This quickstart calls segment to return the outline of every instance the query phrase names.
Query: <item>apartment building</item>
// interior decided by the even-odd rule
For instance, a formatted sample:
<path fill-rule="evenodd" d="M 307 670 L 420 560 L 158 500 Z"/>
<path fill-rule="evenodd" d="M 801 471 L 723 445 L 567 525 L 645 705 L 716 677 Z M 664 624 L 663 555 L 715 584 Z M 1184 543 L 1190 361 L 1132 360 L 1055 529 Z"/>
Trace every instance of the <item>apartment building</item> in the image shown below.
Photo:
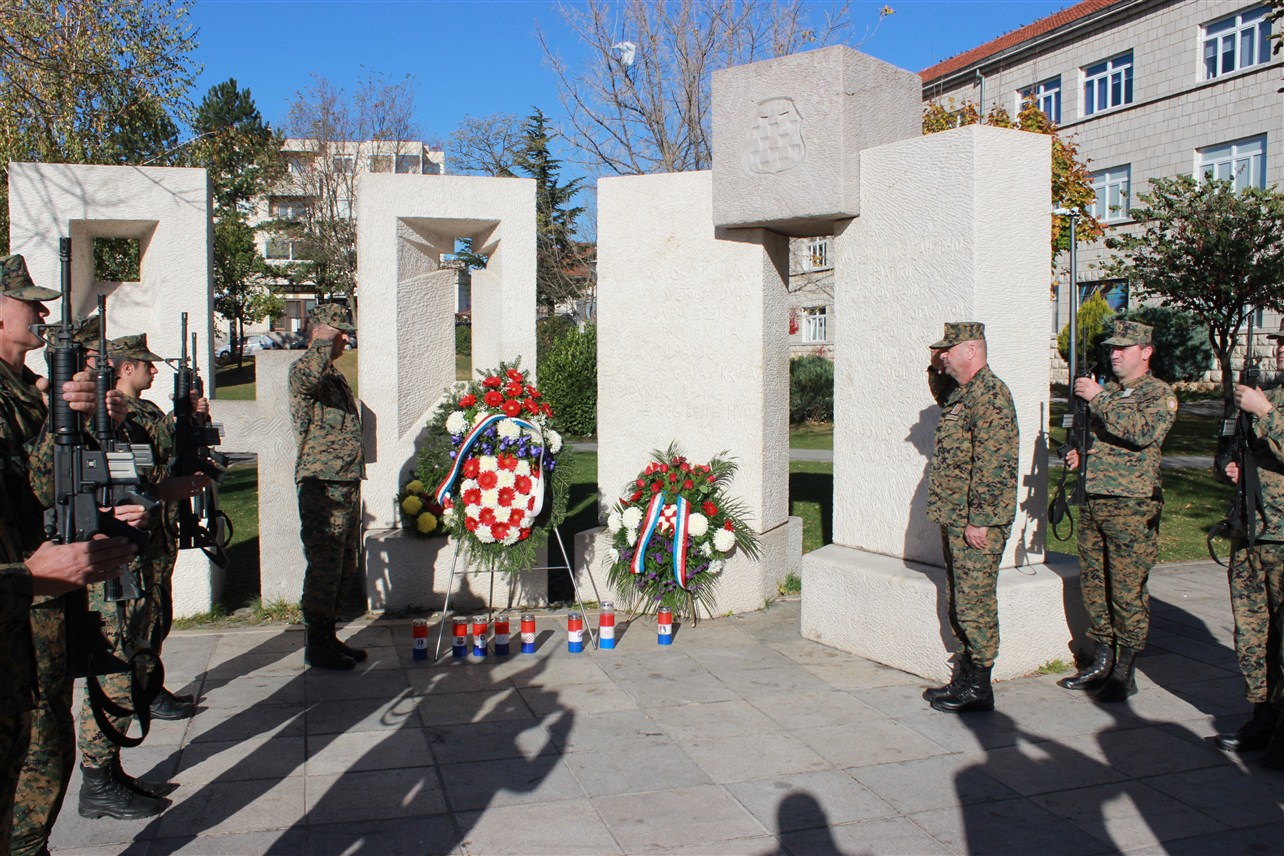
<path fill-rule="evenodd" d="M 1239 187 L 1284 185 L 1284 71 L 1284 54 L 1273 54 L 1267 4 L 1232 0 L 1086 0 L 922 71 L 924 102 L 977 102 L 985 113 L 994 105 L 1015 113 L 1025 97 L 1032 97 L 1076 144 L 1091 170 L 1097 197 L 1092 212 L 1110 232 L 1131 228 L 1130 207 L 1152 178 L 1184 174 L 1233 180 Z M 1099 267 L 1109 252 L 1102 242 L 1079 245 L 1080 294 L 1100 289 L 1116 307 L 1137 301 L 1125 282 L 1107 280 Z M 1055 293 L 1054 332 L 1067 322 L 1069 296 L 1067 258 L 1056 259 L 1061 285 Z"/>

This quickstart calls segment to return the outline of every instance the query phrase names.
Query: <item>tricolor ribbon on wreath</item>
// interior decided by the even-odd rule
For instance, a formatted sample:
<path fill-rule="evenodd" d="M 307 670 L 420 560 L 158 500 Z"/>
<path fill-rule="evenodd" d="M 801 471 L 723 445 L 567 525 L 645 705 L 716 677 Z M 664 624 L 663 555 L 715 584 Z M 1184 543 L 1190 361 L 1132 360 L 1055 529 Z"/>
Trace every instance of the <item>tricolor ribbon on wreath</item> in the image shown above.
<path fill-rule="evenodd" d="M 689 545 L 688 541 L 690 508 L 686 499 L 679 495 L 670 507 L 665 493 L 661 492 L 654 495 L 643 518 L 631 566 L 632 573 L 636 575 L 642 573 L 647 548 L 657 528 L 662 528 L 662 519 L 666 517 L 666 509 L 671 508 L 676 512 L 672 515 L 673 539 L 673 572 L 675 581 L 683 590 L 687 588 L 686 571 Z"/>
<path fill-rule="evenodd" d="M 459 447 L 451 470 L 435 491 L 435 496 L 438 503 L 443 505 L 448 498 L 462 471 L 471 450 L 487 429 L 506 419 L 520 427 L 529 430 L 539 443 L 541 449 L 538 464 L 533 473 L 543 476 L 543 457 L 544 453 L 542 432 L 538 425 L 523 419 L 497 414 L 493 414 L 478 422 L 466 436 Z M 544 499 L 544 490 L 537 490 L 535 494 L 535 504 L 531 510 L 531 518 L 536 517 L 540 513 Z"/>

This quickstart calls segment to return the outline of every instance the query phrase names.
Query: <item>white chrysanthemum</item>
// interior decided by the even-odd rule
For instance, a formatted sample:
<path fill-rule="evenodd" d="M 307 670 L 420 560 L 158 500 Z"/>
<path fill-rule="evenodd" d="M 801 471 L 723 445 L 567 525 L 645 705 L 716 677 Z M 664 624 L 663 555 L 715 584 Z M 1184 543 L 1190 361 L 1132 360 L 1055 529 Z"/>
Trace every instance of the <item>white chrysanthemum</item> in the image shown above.
<path fill-rule="evenodd" d="M 689 535 L 693 537 L 702 537 L 708 532 L 709 524 L 708 518 L 700 513 L 691 513 L 688 519 Z"/>
<path fill-rule="evenodd" d="M 468 427 L 468 421 L 466 415 L 460 411 L 453 411 L 447 418 L 445 422 L 446 430 L 453 435 L 464 433 Z"/>
<path fill-rule="evenodd" d="M 619 511 L 614 509 L 609 512 L 607 519 L 607 525 L 608 531 L 614 533 L 619 531 L 623 526 L 623 522 L 622 517 Z"/>
<path fill-rule="evenodd" d="M 490 526 L 486 524 L 479 524 L 475 529 L 474 534 L 477 539 L 483 543 L 494 543 L 495 539 Z"/>
<path fill-rule="evenodd" d="M 481 507 L 486 508 L 496 509 L 499 507 L 498 496 L 498 489 L 490 489 L 481 491 Z"/>
<path fill-rule="evenodd" d="M 729 552 L 735 546 L 735 538 L 733 532 L 723 529 L 719 529 L 714 533 L 713 540 L 714 546 L 717 551 L 723 553 Z"/>
<path fill-rule="evenodd" d="M 465 505 L 465 513 L 466 517 L 477 521 L 479 518 L 481 507 L 476 505 Z"/>
<path fill-rule="evenodd" d="M 620 558 L 619 551 L 613 547 L 607 549 L 606 557 L 609 564 L 615 564 L 619 562 Z"/>
<path fill-rule="evenodd" d="M 473 419 L 473 425 L 474 427 L 482 422 L 492 414 L 487 413 L 484 408 L 481 408 Z"/>
<path fill-rule="evenodd" d="M 550 429 L 545 432 L 545 440 L 549 451 L 554 454 L 558 453 L 562 447 L 563 442 L 561 436 L 555 431 Z"/>
<path fill-rule="evenodd" d="M 444 510 L 442 514 L 442 521 L 448 526 L 453 524 L 455 519 L 455 511 L 453 507 Z"/>
<path fill-rule="evenodd" d="M 707 557 L 711 557 L 714 551 L 712 545 L 707 541 L 703 541 L 700 545 L 699 549 L 702 556 Z"/>
<path fill-rule="evenodd" d="M 521 433 L 520 427 L 511 419 L 504 419 L 499 422 L 497 426 L 497 432 L 500 438 L 513 440 L 518 438 Z"/>
<path fill-rule="evenodd" d="M 638 532 L 634 529 L 629 529 L 626 534 L 627 541 L 630 546 L 636 545 L 638 537 Z"/>
<path fill-rule="evenodd" d="M 717 574 L 721 573 L 725 566 L 725 561 L 720 559 L 710 563 L 709 569 L 709 573 L 713 574 Z"/>
<path fill-rule="evenodd" d="M 516 527 L 510 527 L 509 531 L 501 543 L 507 546 L 516 543 L 520 538 L 520 530 Z"/>
<path fill-rule="evenodd" d="M 497 471 L 497 488 L 514 488 L 516 475 L 513 471 L 503 470 Z"/>
<path fill-rule="evenodd" d="M 479 487 L 478 482 L 474 479 L 464 479 L 461 484 L 461 494 L 478 488 Z"/>
<path fill-rule="evenodd" d="M 515 471 L 516 475 L 530 476 L 532 472 L 530 462 L 524 459 L 518 461 L 517 467 Z"/>
<path fill-rule="evenodd" d="M 642 510 L 634 505 L 624 510 L 622 517 L 623 526 L 631 532 L 635 532 L 640 524 L 642 519 Z"/>

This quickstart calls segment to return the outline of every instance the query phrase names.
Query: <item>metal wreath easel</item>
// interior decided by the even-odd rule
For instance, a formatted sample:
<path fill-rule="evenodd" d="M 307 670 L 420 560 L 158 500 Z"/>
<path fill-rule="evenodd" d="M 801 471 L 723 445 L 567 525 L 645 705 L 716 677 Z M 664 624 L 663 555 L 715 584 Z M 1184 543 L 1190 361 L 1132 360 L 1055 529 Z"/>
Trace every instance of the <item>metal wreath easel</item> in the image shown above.
<path fill-rule="evenodd" d="M 487 608 L 488 624 L 493 620 L 495 577 L 501 571 L 489 570 L 469 571 L 466 565 L 462 572 L 457 568 L 462 551 L 460 541 L 455 541 L 450 578 L 442 611 L 436 648 L 433 660 L 435 662 L 440 659 L 445 626 L 450 615 L 450 602 L 454 589 L 456 578 L 486 574 L 490 576 L 490 594 Z M 554 526 L 552 530 L 562 557 L 562 564 L 556 565 L 534 566 L 525 570 L 534 571 L 566 570 L 571 580 L 574 589 L 576 602 L 582 616 L 587 620 L 585 607 L 576 575 L 569 561 L 569 555 L 566 550 L 558 527 Z M 516 578 L 515 574 L 510 577 L 508 601 L 507 609 L 512 610 Z M 588 630 L 594 649 L 598 649 L 598 635 L 590 624 Z M 602 603 L 595 581 L 590 571 L 589 577 L 597 603 Z"/>

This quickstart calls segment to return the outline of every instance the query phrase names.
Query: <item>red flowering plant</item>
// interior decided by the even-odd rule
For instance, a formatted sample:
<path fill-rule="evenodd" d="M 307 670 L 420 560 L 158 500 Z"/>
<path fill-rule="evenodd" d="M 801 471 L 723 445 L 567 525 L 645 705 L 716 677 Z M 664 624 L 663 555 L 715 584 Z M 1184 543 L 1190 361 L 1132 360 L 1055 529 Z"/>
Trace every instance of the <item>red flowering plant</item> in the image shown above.
<path fill-rule="evenodd" d="M 569 477 L 569 448 L 555 429 L 552 409 L 518 364 L 502 363 L 497 370 L 482 372 L 472 381 L 454 384 L 430 420 L 419 454 L 417 476 L 442 508 L 441 523 L 469 555 L 470 564 L 482 570 L 518 571 L 534 567 L 537 548 L 546 542 L 550 532 L 565 516 Z"/>
<path fill-rule="evenodd" d="M 608 554 L 608 579 L 623 604 L 631 610 L 651 614 L 666 606 L 697 621 L 701 610 L 708 615 L 713 612 L 715 588 L 728 556 L 738 548 L 755 559 L 759 554 L 759 540 L 742 521 L 746 513 L 742 504 L 727 492 L 738 465 L 724 453 L 703 464 L 693 463 L 679 453 L 676 442 L 663 452 L 654 451 L 651 460 L 625 488 L 623 495 L 608 513 L 607 526 L 613 541 Z"/>

